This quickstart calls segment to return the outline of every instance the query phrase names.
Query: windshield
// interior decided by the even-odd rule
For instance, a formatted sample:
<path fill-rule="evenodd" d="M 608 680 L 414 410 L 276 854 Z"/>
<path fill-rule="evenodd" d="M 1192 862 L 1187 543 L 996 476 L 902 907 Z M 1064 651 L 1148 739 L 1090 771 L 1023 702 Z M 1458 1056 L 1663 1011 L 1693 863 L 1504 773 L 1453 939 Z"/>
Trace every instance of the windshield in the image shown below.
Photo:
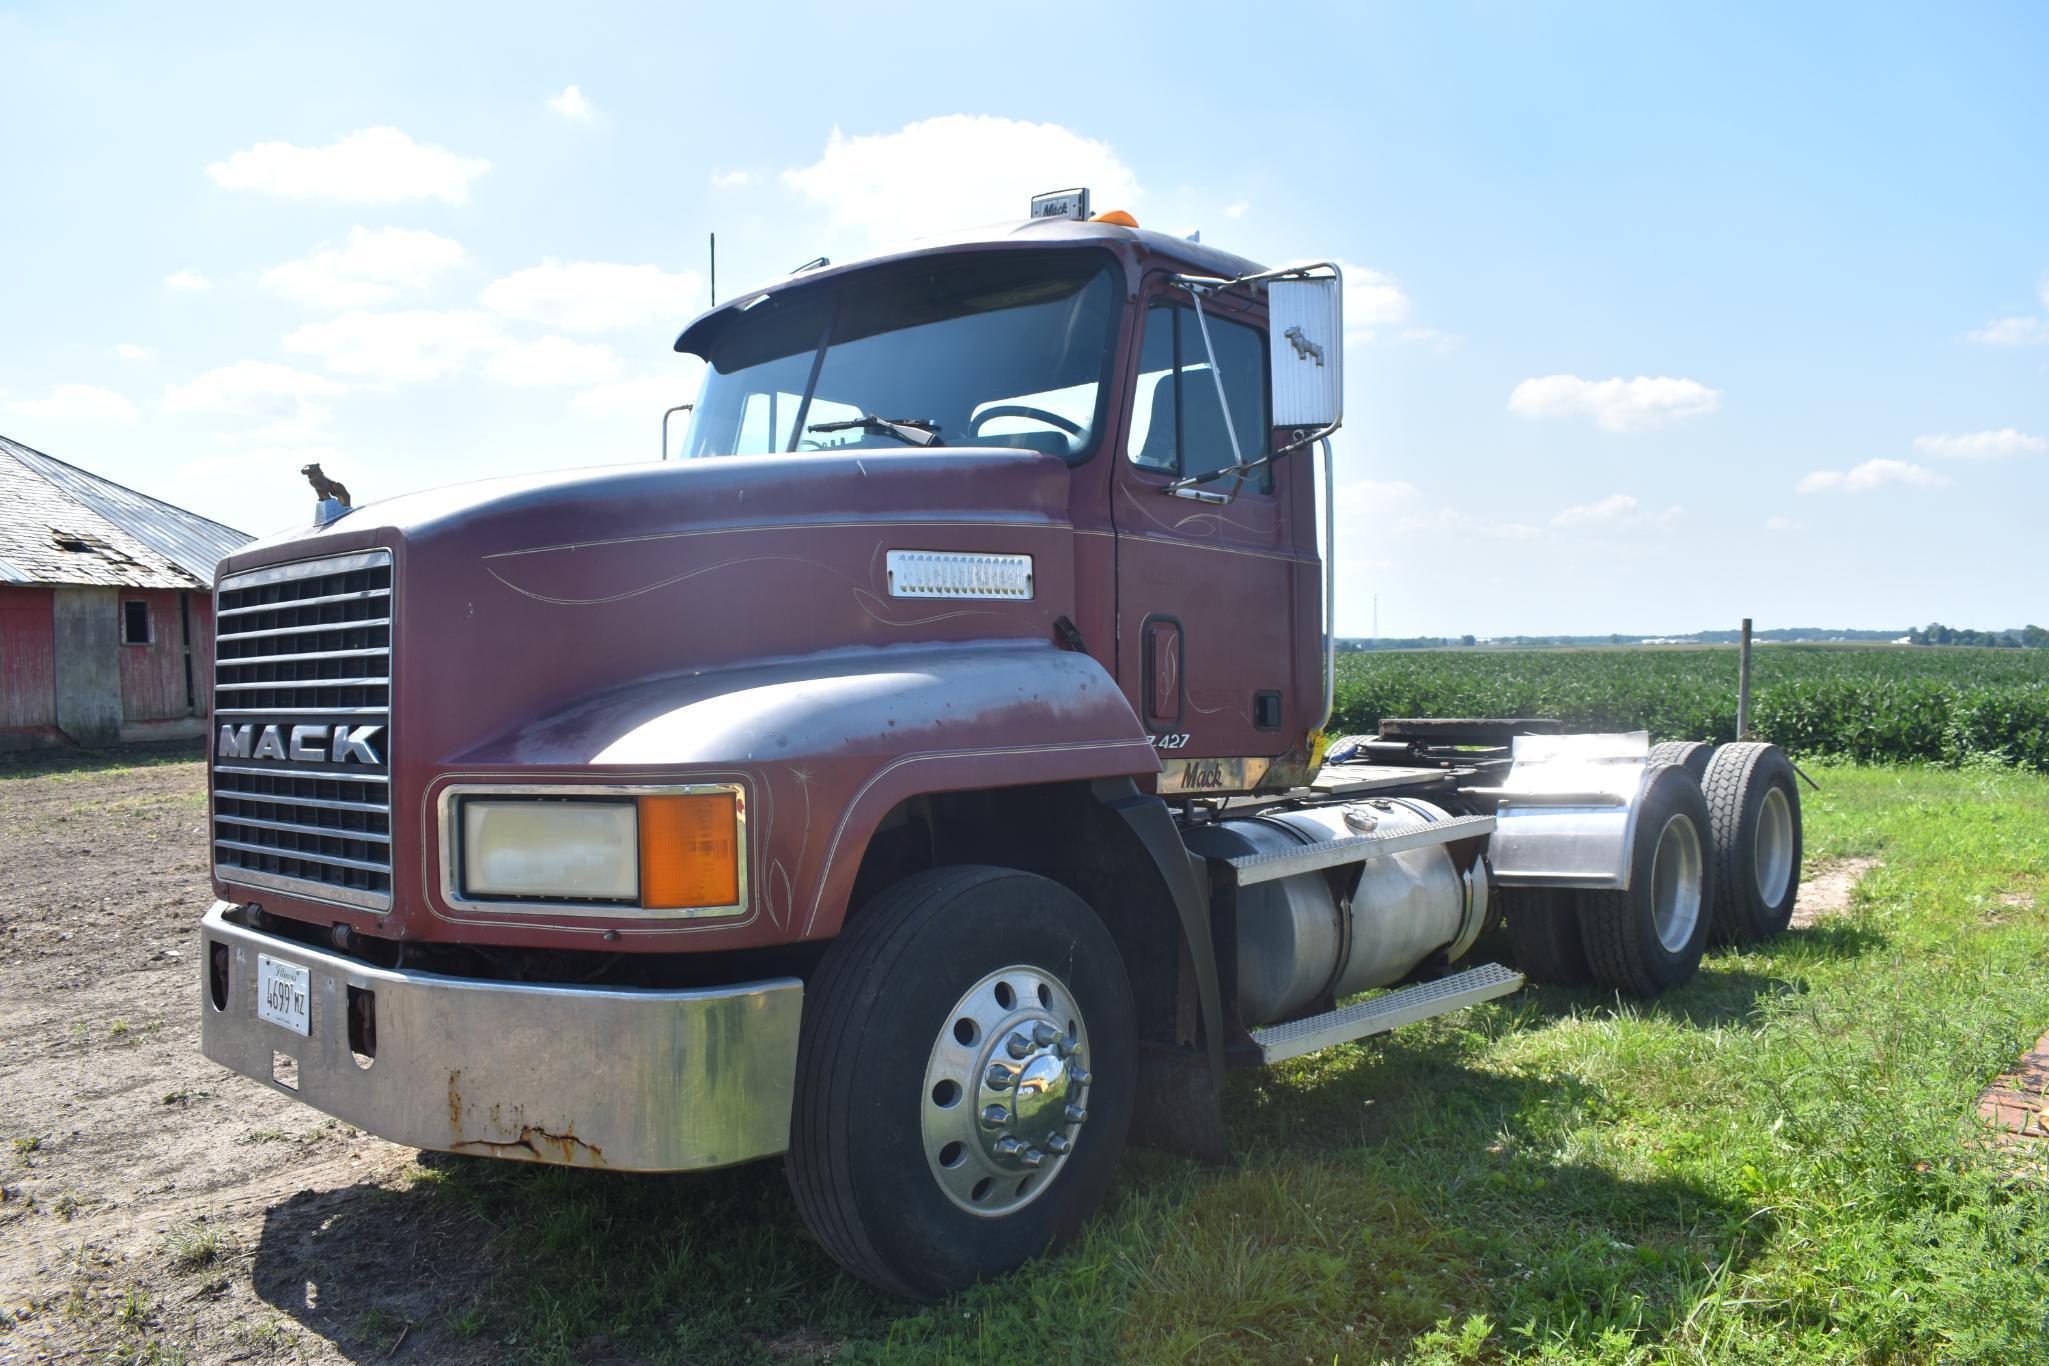
<path fill-rule="evenodd" d="M 1104 257 L 1021 253 L 963 258 L 854 278 L 840 289 L 771 296 L 724 328 L 710 348 L 706 375 L 684 450 L 691 456 L 869 448 L 906 449 L 928 432 L 939 446 L 1031 449 L 1077 461 L 1093 449 L 1101 427 L 1117 310 L 1114 268 Z"/>

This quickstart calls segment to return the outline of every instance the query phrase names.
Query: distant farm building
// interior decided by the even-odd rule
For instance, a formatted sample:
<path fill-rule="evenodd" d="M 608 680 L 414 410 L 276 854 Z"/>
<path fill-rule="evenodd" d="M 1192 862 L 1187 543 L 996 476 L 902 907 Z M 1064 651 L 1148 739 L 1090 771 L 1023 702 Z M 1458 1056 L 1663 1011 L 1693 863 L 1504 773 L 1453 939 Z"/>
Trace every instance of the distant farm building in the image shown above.
<path fill-rule="evenodd" d="M 67 742 L 92 747 L 136 740 L 176 738 L 203 734 L 212 673 L 212 581 L 217 560 L 251 540 L 246 534 L 107 480 L 0 436 L 0 751 Z"/>

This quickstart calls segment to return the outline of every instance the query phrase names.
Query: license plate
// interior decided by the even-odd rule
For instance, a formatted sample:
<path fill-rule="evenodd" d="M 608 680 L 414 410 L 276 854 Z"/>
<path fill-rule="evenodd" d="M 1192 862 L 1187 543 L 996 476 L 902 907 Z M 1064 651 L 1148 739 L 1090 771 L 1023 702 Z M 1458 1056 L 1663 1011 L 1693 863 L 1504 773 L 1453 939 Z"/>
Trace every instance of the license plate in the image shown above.
<path fill-rule="evenodd" d="M 259 953 L 257 1011 L 258 1017 L 291 1030 L 302 1036 L 310 1036 L 310 971 L 306 968 Z"/>

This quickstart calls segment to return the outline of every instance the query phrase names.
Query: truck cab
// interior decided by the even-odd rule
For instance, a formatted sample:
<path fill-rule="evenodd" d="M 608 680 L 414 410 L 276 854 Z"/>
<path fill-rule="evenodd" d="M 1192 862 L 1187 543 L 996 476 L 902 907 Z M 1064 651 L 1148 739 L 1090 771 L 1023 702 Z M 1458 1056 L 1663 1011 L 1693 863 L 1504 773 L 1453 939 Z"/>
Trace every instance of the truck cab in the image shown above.
<path fill-rule="evenodd" d="M 487 481 L 322 512 L 311 527 L 244 548 L 219 567 L 211 780 L 214 904 L 202 923 L 202 1047 L 214 1059 L 381 1135 L 422 1148 L 621 1170 L 688 1170 L 784 1155 L 798 1206 L 826 1246 L 858 1275 L 908 1295 L 938 1295 L 1059 1245 L 1101 1201 L 1127 1137 L 1214 1158 L 1226 1151 L 1218 1095 L 1228 1066 L 1260 1065 L 1516 989 L 1524 974 L 1470 957 L 1510 926 L 1607 980 L 1650 993 L 1685 979 L 1705 944 L 1730 840 L 1777 838 L 1769 866 L 1798 868 L 1797 796 L 1769 745 L 1743 761 L 1775 815 L 1715 817 L 1686 764 L 1654 762 L 1646 737 L 1559 737 L 1552 726 L 1485 722 L 1352 742 L 1347 764 L 1324 764 L 1332 689 L 1330 437 L 1342 420 L 1342 282 L 1331 264 L 1273 269 L 1088 208 L 1071 193 L 1022 222 L 847 265 L 819 264 L 733 298 L 687 324 L 675 347 L 706 362 L 680 460 Z M 1764 933 L 1792 889 L 1759 874 L 1744 907 Z"/>

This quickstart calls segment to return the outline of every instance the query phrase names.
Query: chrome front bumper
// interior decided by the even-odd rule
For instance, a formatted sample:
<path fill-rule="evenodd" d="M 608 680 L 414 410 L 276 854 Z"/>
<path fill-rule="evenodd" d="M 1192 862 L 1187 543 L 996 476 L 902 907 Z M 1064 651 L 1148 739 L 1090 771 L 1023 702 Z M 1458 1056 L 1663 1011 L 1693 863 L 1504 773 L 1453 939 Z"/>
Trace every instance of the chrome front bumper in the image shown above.
<path fill-rule="evenodd" d="M 215 902 L 203 920 L 199 987 L 204 1055 L 351 1124 L 403 1145 L 556 1164 L 647 1171 L 714 1168 L 781 1153 L 787 1146 L 803 988 L 796 978 L 779 978 L 713 989 L 663 990 L 516 984 L 381 969 L 248 928 L 230 903 Z M 258 953 L 310 971 L 310 1037 L 257 1017 Z M 361 1061 L 352 1049 L 347 1014 L 350 988 L 373 994 L 375 1055 Z M 214 946 L 224 946 L 229 960 L 223 1006 L 214 1003 Z M 277 1079 L 279 1054 L 296 1061 L 296 1088 Z"/>

